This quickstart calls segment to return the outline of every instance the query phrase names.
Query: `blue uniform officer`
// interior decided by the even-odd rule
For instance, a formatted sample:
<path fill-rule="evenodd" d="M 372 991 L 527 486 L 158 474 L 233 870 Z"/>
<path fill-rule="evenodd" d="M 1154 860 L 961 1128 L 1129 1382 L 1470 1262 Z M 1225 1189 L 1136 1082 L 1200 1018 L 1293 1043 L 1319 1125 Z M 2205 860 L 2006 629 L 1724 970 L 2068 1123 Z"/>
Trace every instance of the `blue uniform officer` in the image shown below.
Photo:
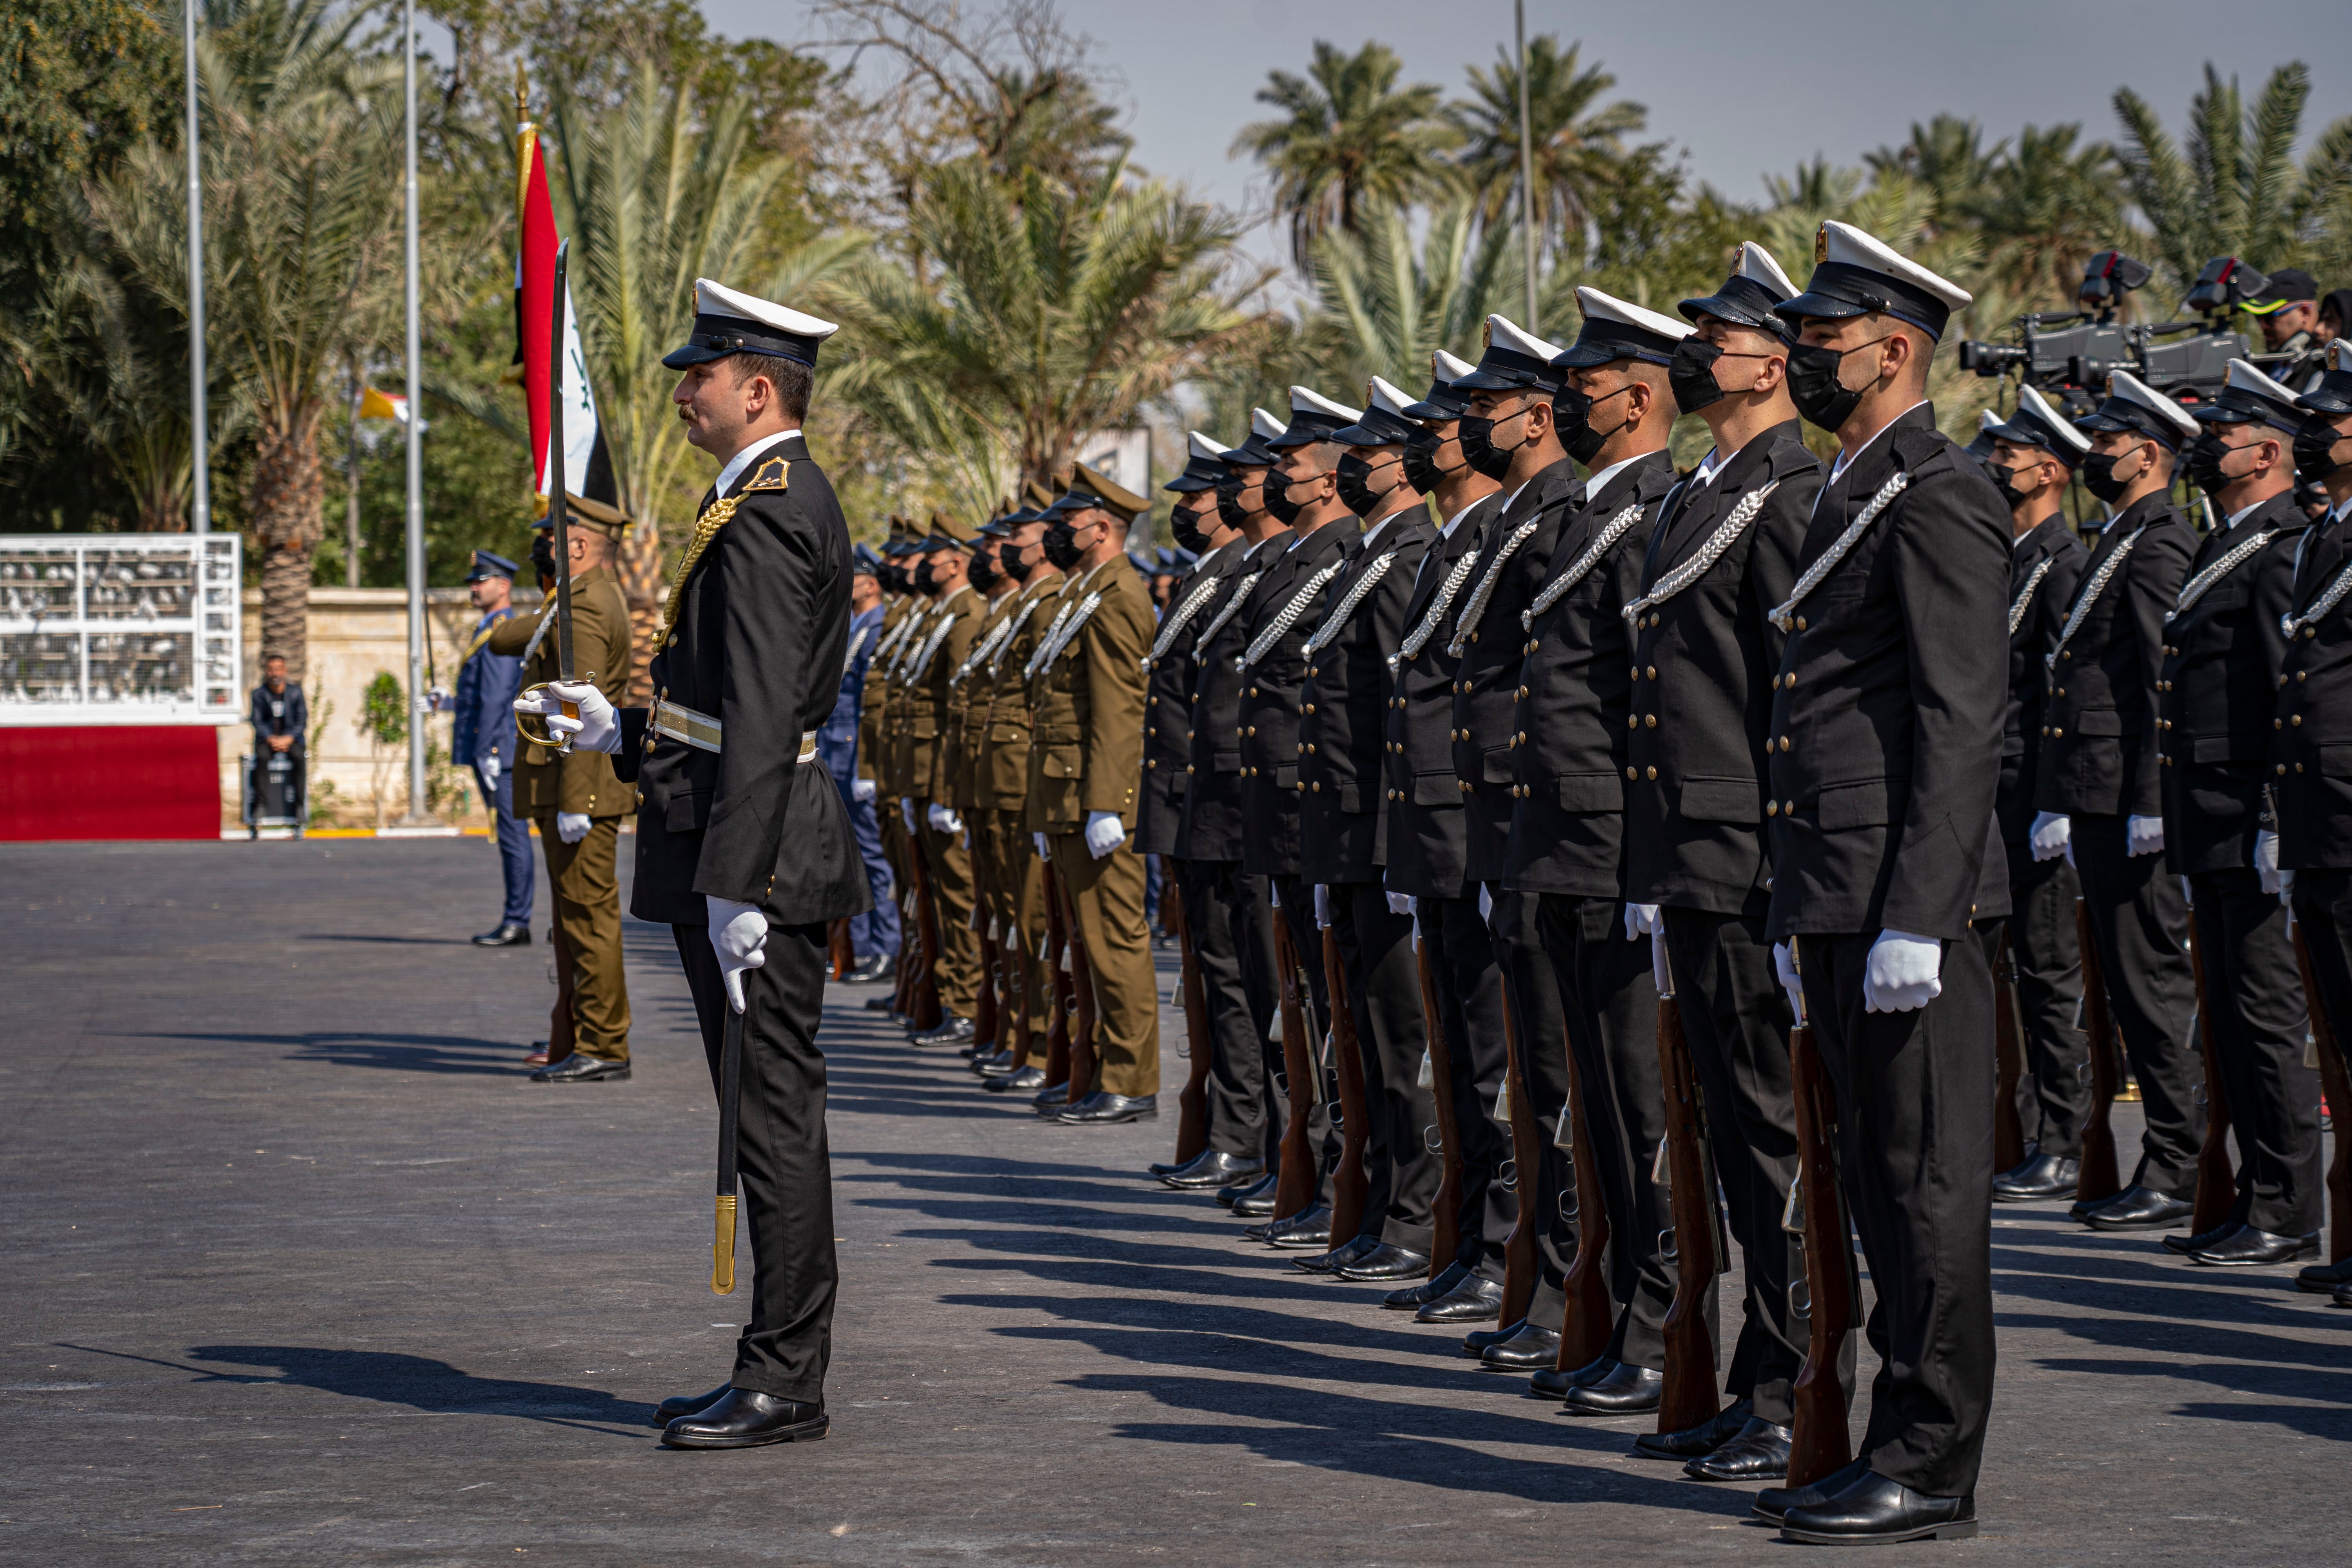
<path fill-rule="evenodd" d="M 886 973 L 899 946 L 899 923 L 889 866 L 884 853 L 877 817 L 873 781 L 857 779 L 857 745 L 866 671 L 882 634 L 885 611 L 878 578 L 879 559 L 870 548 L 860 544 L 854 554 L 851 632 L 835 707 L 818 732 L 818 754 L 835 782 L 847 809 L 873 894 L 874 909 L 850 921 L 850 934 L 856 963 L 851 979 L 875 979 Z"/>
<path fill-rule="evenodd" d="M 529 822 L 513 812 L 514 727 L 511 706 L 520 683 L 521 658 L 491 654 L 485 646 L 492 627 L 514 616 L 510 592 L 516 563 L 494 552 L 477 550 L 467 580 L 473 605 L 482 613 L 461 660 L 454 697 L 453 757 L 471 766 L 495 823 L 504 885 L 504 906 L 499 927 L 471 938 L 475 944 L 488 947 L 530 945 L 534 876 Z"/>

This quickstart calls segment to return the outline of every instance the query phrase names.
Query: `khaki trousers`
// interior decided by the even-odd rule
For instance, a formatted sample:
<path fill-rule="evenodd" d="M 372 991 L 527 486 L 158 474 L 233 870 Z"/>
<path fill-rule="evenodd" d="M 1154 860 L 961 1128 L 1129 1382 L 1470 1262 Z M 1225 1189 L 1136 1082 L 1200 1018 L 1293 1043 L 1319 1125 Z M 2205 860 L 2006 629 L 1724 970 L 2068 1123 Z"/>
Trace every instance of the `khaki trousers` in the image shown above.
<path fill-rule="evenodd" d="M 941 1006 L 952 1016 L 969 1019 L 975 1015 L 979 968 L 979 941 L 970 923 L 975 899 L 971 853 L 960 843 L 958 835 L 933 829 L 928 819 L 929 802 L 917 801 L 916 810 L 926 868 L 940 932 L 942 949 L 935 973 Z"/>
<path fill-rule="evenodd" d="M 1159 1090 L 1159 1000 L 1144 904 L 1146 867 L 1129 841 L 1099 860 L 1091 856 L 1081 831 L 1061 831 L 1049 834 L 1054 869 L 1072 910 L 1077 934 L 1090 968 L 1096 1013 L 1095 1041 L 1098 1068 L 1097 1082 L 1087 1089 L 1127 1097 L 1154 1096 Z"/>
<path fill-rule="evenodd" d="M 618 816 L 594 818 L 588 833 L 576 844 L 564 844 L 558 831 L 555 811 L 534 814 L 555 902 L 560 992 L 568 988 L 572 1025 L 572 1049 L 601 1059 L 628 1061 L 631 1013 L 625 981 L 616 866 Z M 560 1042 L 551 1039 L 551 1058 L 561 1060 L 554 1048 Z"/>

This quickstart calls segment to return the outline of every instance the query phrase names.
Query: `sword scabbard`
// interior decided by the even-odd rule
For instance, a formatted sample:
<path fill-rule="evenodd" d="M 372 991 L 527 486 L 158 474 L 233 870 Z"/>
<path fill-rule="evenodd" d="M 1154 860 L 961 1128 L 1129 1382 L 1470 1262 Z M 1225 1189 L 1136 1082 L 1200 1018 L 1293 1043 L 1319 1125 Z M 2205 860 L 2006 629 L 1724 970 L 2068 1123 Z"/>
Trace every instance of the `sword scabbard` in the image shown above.
<path fill-rule="evenodd" d="M 715 1225 L 711 1288 L 714 1293 L 724 1296 L 731 1293 L 734 1288 L 734 1252 L 738 1199 L 735 1194 L 720 1194 L 715 1198 Z"/>

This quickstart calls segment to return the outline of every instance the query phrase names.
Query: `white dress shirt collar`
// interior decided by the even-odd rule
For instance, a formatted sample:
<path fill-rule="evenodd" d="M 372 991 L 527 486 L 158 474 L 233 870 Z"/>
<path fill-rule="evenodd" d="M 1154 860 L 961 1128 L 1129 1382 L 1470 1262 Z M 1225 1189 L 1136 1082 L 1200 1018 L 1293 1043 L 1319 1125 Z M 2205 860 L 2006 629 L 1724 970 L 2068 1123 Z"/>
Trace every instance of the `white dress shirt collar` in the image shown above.
<path fill-rule="evenodd" d="M 729 493 L 730 488 L 751 464 L 773 446 L 802 435 L 801 429 L 796 428 L 758 439 L 737 453 L 721 469 L 714 487 L 716 494 L 722 497 Z"/>

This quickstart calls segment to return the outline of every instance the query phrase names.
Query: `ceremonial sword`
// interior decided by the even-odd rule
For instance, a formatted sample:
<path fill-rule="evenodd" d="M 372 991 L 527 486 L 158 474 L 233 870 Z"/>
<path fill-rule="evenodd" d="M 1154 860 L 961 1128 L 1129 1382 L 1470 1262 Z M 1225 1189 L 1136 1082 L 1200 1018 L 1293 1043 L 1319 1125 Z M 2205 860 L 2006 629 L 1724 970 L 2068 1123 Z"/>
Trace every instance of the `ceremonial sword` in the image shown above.
<path fill-rule="evenodd" d="M 734 1287 L 734 1248 L 738 1200 L 738 1129 L 744 1022 L 744 1013 L 729 1003 L 722 1037 L 719 1095 L 719 1128 L 711 1288 L 716 1294 L 730 1294 Z M 748 990 L 744 1001 L 748 1011 Z"/>

